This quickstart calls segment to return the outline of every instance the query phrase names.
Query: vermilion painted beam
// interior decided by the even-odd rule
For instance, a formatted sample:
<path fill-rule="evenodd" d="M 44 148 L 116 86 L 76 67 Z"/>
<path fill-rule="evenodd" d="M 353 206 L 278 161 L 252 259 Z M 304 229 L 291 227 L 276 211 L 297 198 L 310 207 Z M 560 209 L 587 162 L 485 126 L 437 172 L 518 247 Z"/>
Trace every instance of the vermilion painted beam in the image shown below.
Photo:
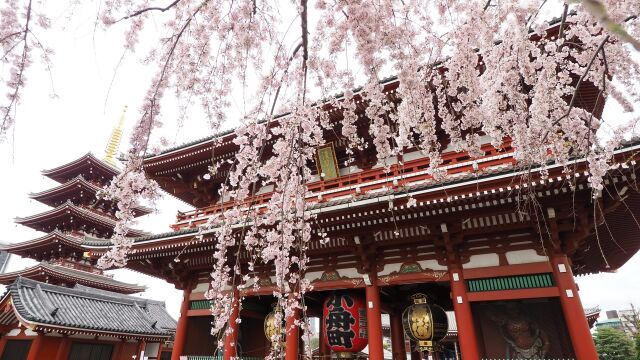
<path fill-rule="evenodd" d="M 418 273 L 396 274 L 393 275 L 380 277 L 378 281 L 378 286 L 402 285 L 415 283 L 436 282 L 449 282 L 449 274 L 445 271 L 441 271 L 427 272 L 423 271 Z"/>

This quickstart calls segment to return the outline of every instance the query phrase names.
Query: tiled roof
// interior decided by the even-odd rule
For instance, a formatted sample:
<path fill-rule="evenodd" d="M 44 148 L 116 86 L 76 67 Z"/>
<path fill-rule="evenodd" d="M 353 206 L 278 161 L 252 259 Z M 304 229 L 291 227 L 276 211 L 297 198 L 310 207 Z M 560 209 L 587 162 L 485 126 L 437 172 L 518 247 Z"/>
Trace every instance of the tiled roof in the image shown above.
<path fill-rule="evenodd" d="M 52 264 L 46 262 L 42 262 L 37 265 L 13 272 L 0 274 L 0 281 L 7 283 L 17 278 L 31 276 L 35 273 L 45 272 L 50 276 L 56 276 L 60 278 L 67 278 L 72 284 L 73 282 L 96 287 L 116 289 L 122 290 L 127 293 L 143 292 L 147 287 L 138 285 L 121 282 L 107 276 L 92 273 L 63 266 Z"/>
<path fill-rule="evenodd" d="M 16 314 L 20 320 L 32 326 L 44 328 L 61 328 L 79 332 L 104 333 L 116 336 L 126 336 L 169 337 L 175 331 L 176 321 L 167 313 L 163 302 L 123 295 L 81 286 L 74 288 L 68 288 L 47 284 L 24 278 L 18 278 L 8 289 Z"/>
<path fill-rule="evenodd" d="M 87 190 L 93 194 L 97 194 L 102 188 L 88 181 L 81 175 L 77 175 L 76 177 L 53 188 L 36 193 L 30 193 L 29 197 L 40 201 L 46 204 L 45 199 L 52 194 L 65 192 L 70 190 L 75 192 L 79 192 L 83 190 Z M 139 205 L 134 205 L 133 209 L 137 211 L 139 215 L 150 214 L 153 210 L 147 207 Z"/>
<path fill-rule="evenodd" d="M 138 237 L 133 238 L 134 243 L 152 240 L 170 238 L 176 236 L 186 235 L 191 234 L 195 234 L 202 229 L 195 227 L 197 228 L 187 228 L 176 231 L 172 231 L 163 233 L 154 234 Z M 108 247 L 112 246 L 111 241 L 87 236 L 86 235 L 83 241 L 83 245 L 87 248 L 102 247 Z"/>
<path fill-rule="evenodd" d="M 14 253 L 27 250 L 31 250 L 38 247 L 45 247 L 54 244 L 63 243 L 80 249 L 83 241 L 83 239 L 75 236 L 63 233 L 57 230 L 55 230 L 40 237 L 33 239 L 17 243 L 6 243 L 0 244 L 0 251 L 6 251 Z"/>
<path fill-rule="evenodd" d="M 85 219 L 94 223 L 99 223 L 104 226 L 114 228 L 116 224 L 115 220 L 109 217 L 73 204 L 69 199 L 66 202 L 55 208 L 27 217 L 18 217 L 14 219 L 16 223 L 28 226 L 32 226 L 32 224 L 38 224 L 44 221 L 46 221 L 56 216 L 67 215 L 72 212 Z M 127 233 L 136 236 L 143 236 L 147 234 L 146 232 L 134 229 L 129 229 Z"/>
<path fill-rule="evenodd" d="M 120 169 L 106 162 L 99 159 L 94 155 L 90 152 L 74 160 L 54 168 L 50 169 L 43 170 L 42 173 L 43 175 L 54 178 L 61 174 L 65 173 L 73 169 L 77 168 L 78 165 L 86 162 L 90 162 L 97 166 L 102 168 L 114 176 L 120 172 Z"/>

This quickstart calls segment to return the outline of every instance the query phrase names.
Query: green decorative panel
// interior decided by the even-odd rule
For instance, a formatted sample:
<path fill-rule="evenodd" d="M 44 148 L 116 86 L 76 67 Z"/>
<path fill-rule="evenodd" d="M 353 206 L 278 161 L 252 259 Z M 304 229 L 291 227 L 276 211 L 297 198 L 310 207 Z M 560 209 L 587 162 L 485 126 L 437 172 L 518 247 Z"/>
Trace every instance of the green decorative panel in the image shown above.
<path fill-rule="evenodd" d="M 509 290 L 550 287 L 554 286 L 552 274 L 548 273 L 541 274 L 513 276 L 488 278 L 480 279 L 473 279 L 467 280 L 468 292 L 475 292 Z"/>
<path fill-rule="evenodd" d="M 192 300 L 194 301 L 190 301 L 189 308 L 189 310 L 193 310 L 210 309 L 211 307 L 210 303 L 211 304 L 209 300 Z"/>

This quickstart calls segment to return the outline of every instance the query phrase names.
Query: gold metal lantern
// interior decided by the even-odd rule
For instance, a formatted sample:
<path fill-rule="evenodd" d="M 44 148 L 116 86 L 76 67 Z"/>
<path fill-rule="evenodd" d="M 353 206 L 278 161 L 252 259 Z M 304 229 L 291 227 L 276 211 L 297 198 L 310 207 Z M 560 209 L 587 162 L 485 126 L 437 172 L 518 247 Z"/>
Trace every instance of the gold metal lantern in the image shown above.
<path fill-rule="evenodd" d="M 411 296 L 413 304 L 406 308 L 402 315 L 404 331 L 410 338 L 416 342 L 420 351 L 437 351 L 441 348 L 438 343 L 446 336 L 448 329 L 448 321 L 446 313 L 440 306 L 429 303 L 428 298 L 425 294 L 418 293 Z"/>
<path fill-rule="evenodd" d="M 272 344 L 274 347 L 278 342 L 279 335 L 281 337 L 282 326 L 278 326 L 276 316 L 280 309 L 275 304 L 273 309 L 270 313 L 266 315 L 264 322 L 264 333 L 267 338 Z"/>

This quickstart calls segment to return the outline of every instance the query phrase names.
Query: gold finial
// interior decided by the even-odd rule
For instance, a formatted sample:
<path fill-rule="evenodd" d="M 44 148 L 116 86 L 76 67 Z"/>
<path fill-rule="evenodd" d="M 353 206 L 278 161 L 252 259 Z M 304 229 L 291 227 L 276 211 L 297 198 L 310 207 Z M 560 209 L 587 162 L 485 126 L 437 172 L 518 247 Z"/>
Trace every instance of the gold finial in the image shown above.
<path fill-rule="evenodd" d="M 122 128 L 124 123 L 126 111 L 127 111 L 127 106 L 125 106 L 119 121 L 118 126 L 113 129 L 111 136 L 105 150 L 105 155 L 104 160 L 110 164 L 116 166 L 115 162 L 114 157 L 119 148 L 121 140 L 122 134 Z"/>

